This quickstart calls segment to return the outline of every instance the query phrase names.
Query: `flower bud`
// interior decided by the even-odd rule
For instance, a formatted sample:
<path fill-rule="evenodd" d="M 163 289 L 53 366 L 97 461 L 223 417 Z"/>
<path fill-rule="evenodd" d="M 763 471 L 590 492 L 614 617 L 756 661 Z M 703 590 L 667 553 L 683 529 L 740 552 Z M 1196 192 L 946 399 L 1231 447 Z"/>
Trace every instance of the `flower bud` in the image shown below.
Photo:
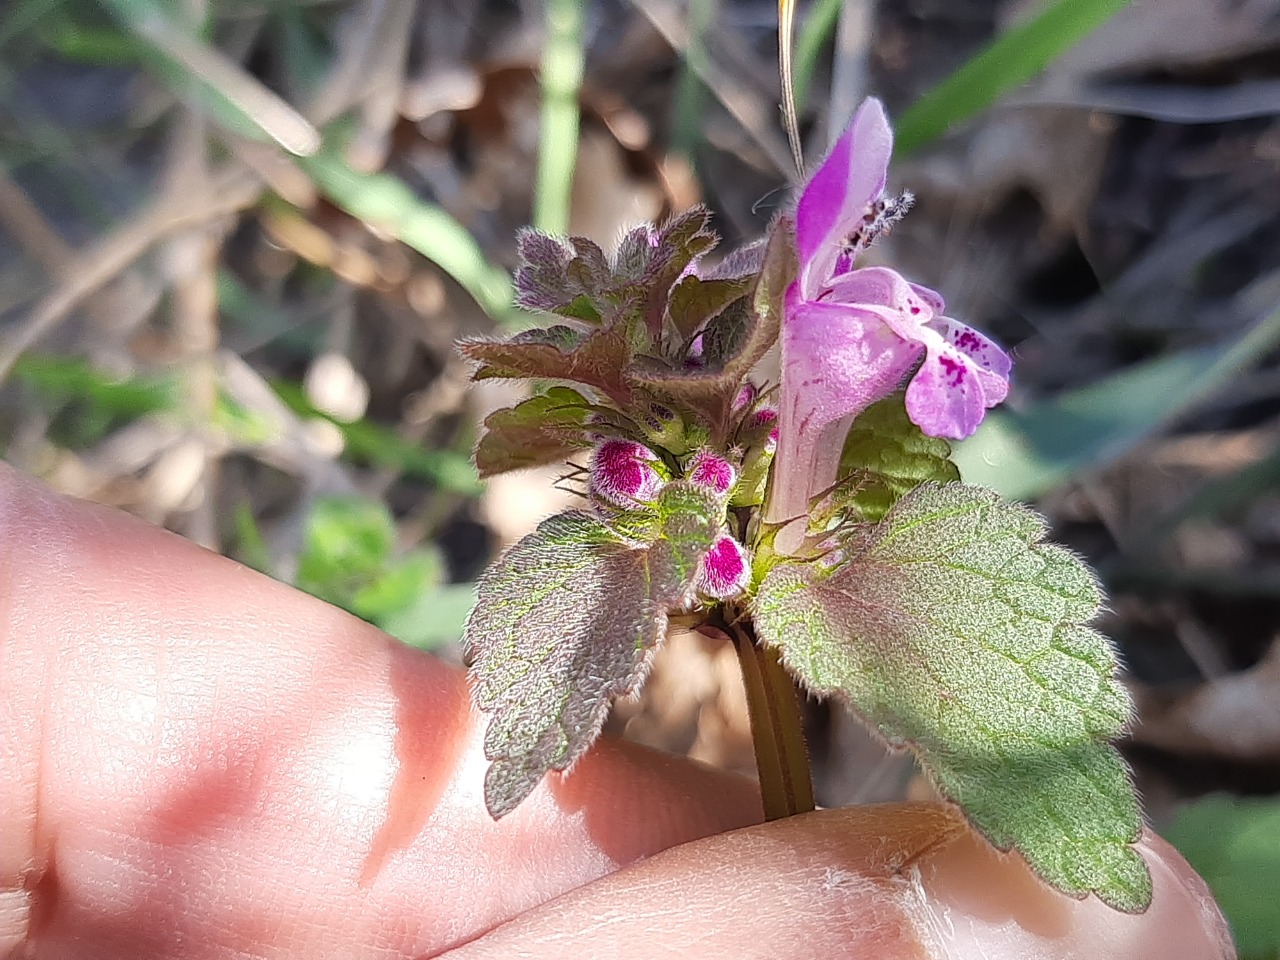
<path fill-rule="evenodd" d="M 743 593 L 749 585 L 751 577 L 750 558 L 746 548 L 731 536 L 726 534 L 717 539 L 701 562 L 697 582 L 697 590 L 705 596 L 719 600 L 731 599 Z"/>
<path fill-rule="evenodd" d="M 603 441 L 595 448 L 589 468 L 589 488 L 592 495 L 616 507 L 631 509 L 654 500 L 665 483 L 665 478 L 660 471 L 661 462 L 659 456 L 647 447 L 635 441 L 614 438 Z"/>
<path fill-rule="evenodd" d="M 778 435 L 778 414 L 776 408 L 770 407 L 762 407 L 751 415 L 746 424 L 746 430 L 753 436 L 761 436 L 760 445 L 770 454 L 776 450 Z"/>
<path fill-rule="evenodd" d="M 739 390 L 732 405 L 732 411 L 736 413 L 740 411 L 744 410 L 753 404 L 759 394 L 758 388 L 752 382 L 746 382 Z"/>
<path fill-rule="evenodd" d="M 693 456 L 687 465 L 686 474 L 689 481 L 710 490 L 718 496 L 727 496 L 737 482 L 738 471 L 727 459 L 709 450 L 702 450 Z"/>

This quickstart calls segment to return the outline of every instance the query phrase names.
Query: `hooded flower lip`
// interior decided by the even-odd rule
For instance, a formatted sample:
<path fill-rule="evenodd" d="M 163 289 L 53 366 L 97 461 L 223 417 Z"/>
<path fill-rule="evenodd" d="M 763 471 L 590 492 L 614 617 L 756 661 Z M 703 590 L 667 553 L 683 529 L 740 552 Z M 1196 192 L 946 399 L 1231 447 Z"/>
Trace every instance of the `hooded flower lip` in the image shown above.
<path fill-rule="evenodd" d="M 730 535 L 724 534 L 718 538 L 701 561 L 697 581 L 697 590 L 705 596 L 718 600 L 731 599 L 741 594 L 750 582 L 750 557 L 745 547 Z"/>
<path fill-rule="evenodd" d="M 661 461 L 657 454 L 641 443 L 624 439 L 608 439 L 599 444 L 594 451 L 589 468 L 589 489 L 594 496 L 616 507 L 630 509 L 653 500 L 666 482 L 654 465 Z"/>
<path fill-rule="evenodd" d="M 888 203 L 882 200 L 893 136 L 880 101 L 868 99 L 802 192 L 794 216 L 800 274 L 786 292 L 782 338 L 782 380 L 778 452 L 768 518 L 776 521 L 805 514 L 809 496 L 833 483 L 848 422 L 869 405 L 892 392 L 919 362 L 906 394 L 907 414 L 928 435 L 961 440 L 974 432 L 988 409 L 1007 395 L 1010 359 L 995 343 L 962 323 L 943 316 L 944 303 L 936 292 L 908 282 L 884 266 L 853 269 L 853 259 L 872 237 L 893 225 L 879 217 L 898 218 L 911 201 L 908 194 Z"/>

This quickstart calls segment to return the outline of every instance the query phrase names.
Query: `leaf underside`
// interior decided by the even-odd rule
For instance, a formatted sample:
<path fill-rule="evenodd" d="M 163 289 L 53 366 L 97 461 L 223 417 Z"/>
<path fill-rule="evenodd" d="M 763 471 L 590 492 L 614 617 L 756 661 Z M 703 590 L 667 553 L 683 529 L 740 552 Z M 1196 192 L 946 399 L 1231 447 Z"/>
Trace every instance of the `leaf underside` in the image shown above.
<path fill-rule="evenodd" d="M 877 525 L 861 525 L 846 544 L 847 561 L 830 573 L 802 564 L 782 564 L 768 573 L 756 597 L 755 618 L 760 637 L 780 650 L 787 666 L 816 694 L 841 696 L 893 744 L 912 748 L 944 796 L 958 804 L 975 827 L 1001 850 L 1017 849 L 1043 880 L 1077 898 L 1092 893 L 1116 909 L 1140 913 L 1151 900 L 1151 875 L 1132 845 L 1141 832 L 1140 813 L 1124 762 L 1107 741 L 1120 732 L 1131 711 L 1107 640 L 1086 625 L 1100 607 L 1099 589 L 1086 567 L 1066 549 L 1042 543 L 1046 525 L 1035 513 L 979 488 L 928 483 L 903 497 Z"/>
<path fill-rule="evenodd" d="M 659 499 L 654 541 L 641 545 L 624 540 L 597 517 L 584 511 L 566 512 L 546 520 L 491 567 L 479 582 L 476 605 L 464 631 L 475 705 L 491 716 L 484 740 L 485 756 L 492 762 L 485 776 L 485 803 L 496 819 L 512 811 L 550 770 L 567 770 L 597 738 L 613 697 L 635 692 L 643 681 L 650 653 L 666 632 L 668 611 L 690 591 L 700 561 L 716 537 L 724 512 L 702 489 L 678 481 L 667 486 Z"/>
<path fill-rule="evenodd" d="M 592 429 L 588 422 L 592 404 L 580 394 L 566 387 L 554 386 L 542 394 L 525 400 L 513 407 L 500 409 L 489 415 L 484 422 L 485 431 L 476 447 L 474 458 L 480 478 L 487 478 L 506 471 L 560 463 L 577 451 L 592 444 Z"/>
<path fill-rule="evenodd" d="M 950 460 L 951 447 L 947 440 L 926 435 L 907 415 L 904 393 L 900 391 L 873 404 L 855 419 L 843 447 L 839 475 L 852 481 L 841 507 L 854 512 L 863 520 L 877 522 L 901 497 L 924 482 L 948 483 L 960 480 L 960 472 Z"/>

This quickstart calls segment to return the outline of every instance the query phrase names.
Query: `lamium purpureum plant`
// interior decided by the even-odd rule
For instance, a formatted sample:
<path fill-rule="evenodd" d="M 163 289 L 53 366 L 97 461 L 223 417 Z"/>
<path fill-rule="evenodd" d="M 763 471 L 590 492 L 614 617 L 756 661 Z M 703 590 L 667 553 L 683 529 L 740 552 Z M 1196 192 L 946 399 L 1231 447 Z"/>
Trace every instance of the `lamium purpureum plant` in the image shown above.
<path fill-rule="evenodd" d="M 485 800 L 495 819 L 513 811 L 549 772 L 567 772 L 598 736 L 613 698 L 638 692 L 655 649 L 675 626 L 734 642 L 743 667 L 766 814 L 775 818 L 814 807 L 794 685 L 843 701 L 893 746 L 912 750 L 935 785 L 995 847 L 1019 852 L 1046 882 L 1073 897 L 1094 894 L 1117 909 L 1140 912 L 1151 899 L 1151 876 L 1134 848 L 1142 823 L 1126 767 L 1111 743 L 1131 711 L 1109 643 L 1088 625 L 1101 605 L 1098 584 L 1079 558 L 1045 541 L 1045 522 L 1028 509 L 961 482 L 947 440 L 967 437 L 1007 391 L 1011 360 L 992 340 L 945 314 L 942 297 L 885 267 L 860 265 L 864 252 L 910 208 L 910 194 L 884 195 L 893 135 L 879 103 L 870 99 L 765 240 L 706 265 L 717 239 L 702 208 L 629 231 L 611 256 L 587 240 L 522 233 L 516 283 L 520 305 L 553 318 L 550 324 L 503 341 L 473 340 L 461 344 L 479 379 L 518 378 L 557 384 L 488 418 L 475 455 L 481 475 L 575 459 L 583 504 L 546 520 L 485 573 L 465 635 L 475 705 L 487 714 Z M 781 383 L 760 383 L 755 366 L 780 342 Z"/>

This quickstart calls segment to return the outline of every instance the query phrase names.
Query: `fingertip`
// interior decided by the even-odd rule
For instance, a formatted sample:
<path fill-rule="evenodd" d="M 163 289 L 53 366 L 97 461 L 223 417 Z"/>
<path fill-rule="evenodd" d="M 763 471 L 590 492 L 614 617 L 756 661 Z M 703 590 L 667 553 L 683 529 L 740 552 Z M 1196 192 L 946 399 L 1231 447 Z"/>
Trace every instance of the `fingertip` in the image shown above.
<path fill-rule="evenodd" d="M 920 866 L 921 897 L 915 910 L 935 954 L 946 958 L 1019 959 L 1029 957 L 1129 960 L 1227 960 L 1235 955 L 1227 927 L 1204 883 L 1166 842 L 1148 831 L 1138 846 L 1152 873 L 1153 901 L 1144 914 L 1130 915 L 1112 909 L 1093 896 L 1077 900 L 1055 892 L 1036 877 L 1020 856 L 998 852 L 968 830 L 949 845 L 923 860 Z"/>
<path fill-rule="evenodd" d="M 890 804 L 818 812 L 695 841 L 662 853 L 523 915 L 450 955 L 465 960 L 519 956 L 530 958 L 581 955 L 646 958 L 690 956 L 784 960 L 874 956 L 880 960 L 905 958 L 1083 960 L 1225 960 L 1235 956 L 1226 928 L 1203 883 L 1167 844 L 1151 835 L 1141 845 L 1152 868 L 1156 897 L 1145 915 L 1122 914 L 1092 898 L 1074 901 L 1039 882 L 1020 857 L 998 853 L 972 832 L 952 809 L 938 804 Z"/>

